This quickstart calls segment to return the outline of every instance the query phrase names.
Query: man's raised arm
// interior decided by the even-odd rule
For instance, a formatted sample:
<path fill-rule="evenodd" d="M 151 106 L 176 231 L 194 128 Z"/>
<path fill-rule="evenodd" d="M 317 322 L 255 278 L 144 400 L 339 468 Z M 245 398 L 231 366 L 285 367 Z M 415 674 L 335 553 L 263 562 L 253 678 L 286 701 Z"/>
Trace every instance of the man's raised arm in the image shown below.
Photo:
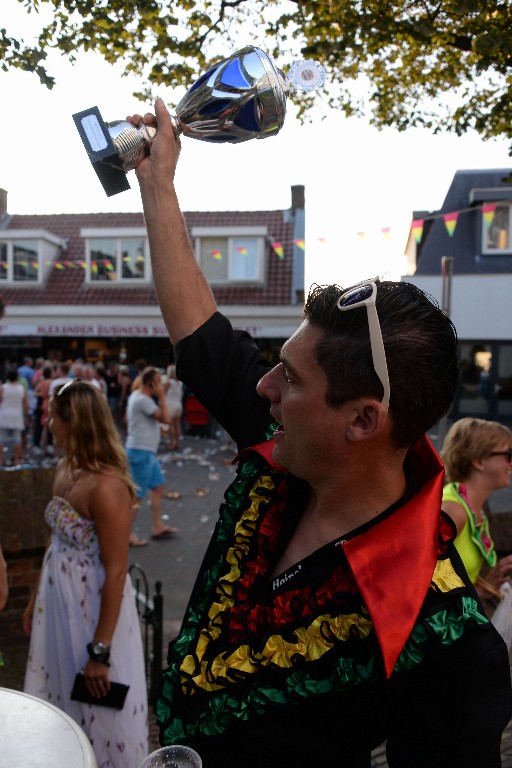
<path fill-rule="evenodd" d="M 174 186 L 174 176 L 180 150 L 180 143 L 175 138 L 168 110 L 161 99 L 157 99 L 155 105 L 158 132 L 151 146 L 151 154 L 138 165 L 136 172 L 140 185 L 144 214 L 148 235 L 154 283 L 163 318 L 173 345 L 192 333 L 216 311 L 216 303 L 209 286 L 195 258 L 183 216 L 180 209 Z M 137 125 L 142 121 L 147 124 L 154 124 L 154 115 L 133 115 L 127 119 Z"/>

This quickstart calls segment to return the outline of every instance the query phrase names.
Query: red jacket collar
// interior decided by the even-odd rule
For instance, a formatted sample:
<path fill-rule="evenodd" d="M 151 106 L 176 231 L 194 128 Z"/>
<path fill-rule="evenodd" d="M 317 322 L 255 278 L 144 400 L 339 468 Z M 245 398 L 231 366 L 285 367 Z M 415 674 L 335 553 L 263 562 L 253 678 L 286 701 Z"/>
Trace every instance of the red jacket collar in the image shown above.
<path fill-rule="evenodd" d="M 342 545 L 354 576 L 371 617 L 384 660 L 386 675 L 390 676 L 397 660 L 414 626 L 427 592 L 437 562 L 439 522 L 444 475 L 442 462 L 427 437 L 423 437 L 409 449 L 406 461 L 419 487 L 417 494 L 408 502 L 378 523 Z M 273 439 L 250 448 L 264 458 L 272 466 L 281 469 L 272 459 Z"/>

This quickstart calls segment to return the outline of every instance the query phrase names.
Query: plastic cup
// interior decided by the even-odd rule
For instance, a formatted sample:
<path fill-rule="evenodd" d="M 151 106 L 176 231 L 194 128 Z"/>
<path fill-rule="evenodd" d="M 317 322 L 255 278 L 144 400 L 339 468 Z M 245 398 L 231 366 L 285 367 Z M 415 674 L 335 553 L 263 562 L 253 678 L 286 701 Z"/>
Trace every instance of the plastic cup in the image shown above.
<path fill-rule="evenodd" d="M 189 747 L 181 745 L 174 745 L 161 748 L 153 752 L 146 757 L 139 768 L 202 768 L 202 762 L 199 754 Z"/>

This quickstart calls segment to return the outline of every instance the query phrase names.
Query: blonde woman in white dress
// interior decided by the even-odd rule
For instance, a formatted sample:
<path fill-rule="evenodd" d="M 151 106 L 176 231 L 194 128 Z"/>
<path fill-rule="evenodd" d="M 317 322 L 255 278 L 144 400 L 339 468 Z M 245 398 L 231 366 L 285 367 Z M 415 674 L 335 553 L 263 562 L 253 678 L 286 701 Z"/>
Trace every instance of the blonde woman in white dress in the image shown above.
<path fill-rule="evenodd" d="M 106 399 L 100 391 L 84 380 L 75 379 L 60 387 L 50 401 L 49 425 L 56 446 L 61 448 L 63 457 L 57 466 L 54 484 L 54 494 L 45 512 L 45 518 L 52 531 L 51 541 L 44 558 L 37 594 L 25 612 L 24 628 L 32 633 L 24 688 L 26 692 L 56 704 L 80 725 L 92 743 L 98 765 L 104 768 L 139 768 L 148 750 L 147 695 L 141 634 L 128 568 L 128 546 L 136 491 L 130 478 L 126 457 Z M 112 681 L 130 685 L 122 710 L 71 700 L 71 693 L 76 674 L 82 671 L 88 693 L 98 700 L 108 692 Z"/>

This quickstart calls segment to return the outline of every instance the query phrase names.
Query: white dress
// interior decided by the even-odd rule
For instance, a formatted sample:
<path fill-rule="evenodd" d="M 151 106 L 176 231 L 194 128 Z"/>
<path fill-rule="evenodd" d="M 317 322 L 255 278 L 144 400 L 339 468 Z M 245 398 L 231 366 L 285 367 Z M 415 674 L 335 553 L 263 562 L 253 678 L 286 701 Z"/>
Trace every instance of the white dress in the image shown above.
<path fill-rule="evenodd" d="M 72 701 L 70 696 L 75 676 L 89 660 L 86 646 L 93 638 L 98 618 L 104 574 L 94 522 L 79 515 L 65 499 L 55 495 L 46 508 L 45 519 L 53 531 L 51 543 L 45 555 L 33 617 L 32 630 L 24 690 L 61 708 L 80 725 L 91 741 L 99 768 L 139 768 L 148 751 L 147 697 L 141 633 L 130 579 L 127 575 L 120 612 L 112 642 L 109 675 L 110 680 L 130 685 L 123 709 L 119 710 Z"/>

